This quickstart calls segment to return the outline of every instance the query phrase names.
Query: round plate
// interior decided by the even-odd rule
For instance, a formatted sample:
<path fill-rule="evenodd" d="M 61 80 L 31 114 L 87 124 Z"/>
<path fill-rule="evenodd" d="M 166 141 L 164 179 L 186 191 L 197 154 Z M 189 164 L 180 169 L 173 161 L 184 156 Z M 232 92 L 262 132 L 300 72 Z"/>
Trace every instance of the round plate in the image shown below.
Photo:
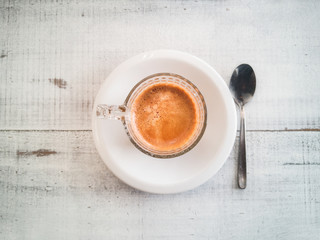
<path fill-rule="evenodd" d="M 92 117 L 92 126 L 95 145 L 101 157 L 110 170 L 120 179 L 129 185 L 143 191 L 155 193 L 175 193 L 185 191 L 197 187 L 213 176 L 223 165 L 230 153 L 233 146 L 236 134 L 236 112 L 234 102 L 227 86 L 222 78 L 212 67 L 202 60 L 192 55 L 182 52 L 171 50 L 157 50 L 140 54 L 122 63 L 110 74 L 101 87 L 95 101 Z M 115 120 L 97 119 L 95 109 L 98 104 L 119 105 L 123 103 L 131 89 L 142 79 L 150 75 L 163 72 L 168 72 L 180 75 L 194 83 L 204 96 L 207 106 L 207 128 L 200 142 L 189 152 L 179 157 L 168 159 L 159 159 L 151 157 L 139 151 L 130 141 L 125 132 L 123 124 L 119 121 Z"/>

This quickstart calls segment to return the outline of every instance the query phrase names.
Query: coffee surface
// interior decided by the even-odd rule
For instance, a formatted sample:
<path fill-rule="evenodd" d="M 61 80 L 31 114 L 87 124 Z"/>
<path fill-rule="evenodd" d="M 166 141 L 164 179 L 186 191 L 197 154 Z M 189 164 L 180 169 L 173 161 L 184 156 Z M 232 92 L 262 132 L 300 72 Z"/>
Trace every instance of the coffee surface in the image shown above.
<path fill-rule="evenodd" d="M 198 113 L 195 102 L 191 94 L 178 85 L 171 83 L 159 83 L 146 88 L 143 92 L 139 94 L 133 103 L 132 107 L 134 131 L 136 131 L 137 135 L 150 145 L 152 149 L 163 151 L 167 151 L 179 148 L 185 144 L 193 135 L 196 129 L 198 120 Z"/>

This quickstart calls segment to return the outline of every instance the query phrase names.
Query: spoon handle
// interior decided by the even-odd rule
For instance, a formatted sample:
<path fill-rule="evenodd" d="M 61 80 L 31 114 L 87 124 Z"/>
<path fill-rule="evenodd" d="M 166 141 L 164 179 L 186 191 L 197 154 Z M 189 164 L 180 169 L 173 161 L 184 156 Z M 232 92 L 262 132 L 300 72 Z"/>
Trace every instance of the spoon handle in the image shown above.
<path fill-rule="evenodd" d="M 238 182 L 239 188 L 244 189 L 246 188 L 247 177 L 246 164 L 246 152 L 245 133 L 246 129 L 245 128 L 245 114 L 243 105 L 241 103 L 240 108 L 240 140 L 239 147 L 238 166 Z"/>

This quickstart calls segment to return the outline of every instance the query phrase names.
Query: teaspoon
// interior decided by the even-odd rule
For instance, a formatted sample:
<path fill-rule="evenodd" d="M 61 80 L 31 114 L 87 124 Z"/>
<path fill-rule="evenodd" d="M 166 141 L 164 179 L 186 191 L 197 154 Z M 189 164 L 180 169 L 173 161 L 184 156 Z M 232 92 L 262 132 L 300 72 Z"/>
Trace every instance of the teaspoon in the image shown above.
<path fill-rule="evenodd" d="M 240 111 L 240 141 L 239 145 L 238 168 L 238 182 L 239 188 L 244 189 L 246 188 L 247 177 L 246 162 L 246 154 L 245 131 L 245 118 L 244 105 L 249 102 L 252 98 L 254 94 L 256 86 L 256 79 L 255 74 L 251 66 L 247 64 L 240 64 L 234 71 L 231 77 L 229 88 L 233 96 L 236 103 L 239 107 Z"/>

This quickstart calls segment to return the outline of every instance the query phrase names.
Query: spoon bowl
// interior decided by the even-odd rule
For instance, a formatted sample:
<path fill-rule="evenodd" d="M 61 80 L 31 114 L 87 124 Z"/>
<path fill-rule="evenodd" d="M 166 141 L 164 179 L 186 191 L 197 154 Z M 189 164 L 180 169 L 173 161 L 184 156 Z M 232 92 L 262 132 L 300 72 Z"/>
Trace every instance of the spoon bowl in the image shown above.
<path fill-rule="evenodd" d="M 254 94 L 256 86 L 256 79 L 255 74 L 251 66 L 247 64 L 240 64 L 234 71 L 231 77 L 230 83 L 229 87 L 232 93 L 237 104 L 241 104 L 244 105 L 249 102 L 252 98 Z"/>

